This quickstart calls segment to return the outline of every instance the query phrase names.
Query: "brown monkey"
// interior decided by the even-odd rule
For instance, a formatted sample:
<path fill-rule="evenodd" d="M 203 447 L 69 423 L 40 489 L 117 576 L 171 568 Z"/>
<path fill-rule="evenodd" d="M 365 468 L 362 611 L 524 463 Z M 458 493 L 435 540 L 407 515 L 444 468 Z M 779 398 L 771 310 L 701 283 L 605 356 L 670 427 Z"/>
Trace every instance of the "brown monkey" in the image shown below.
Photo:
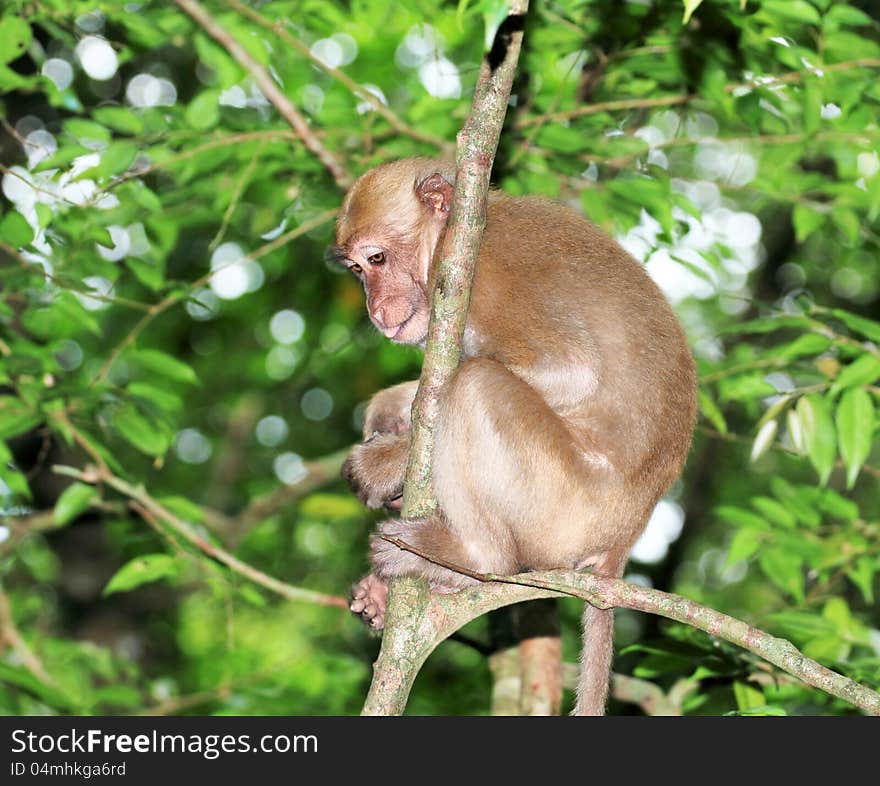
<path fill-rule="evenodd" d="M 434 590 L 450 592 L 475 582 L 397 548 L 378 535 L 394 535 L 444 560 L 482 572 L 513 573 L 529 569 L 584 568 L 619 578 L 632 545 L 644 529 L 656 502 L 681 472 L 689 447 L 696 414 L 694 363 L 681 328 L 665 299 L 640 265 L 609 237 L 569 209 L 539 198 L 515 198 L 491 194 L 464 337 L 462 362 L 441 397 L 432 476 L 441 513 L 424 521 L 387 520 L 370 543 L 373 572 L 355 587 L 352 608 L 375 627 L 383 626 L 387 580 L 401 575 L 423 576 Z M 449 165 L 431 159 L 408 159 L 384 165 L 365 173 L 346 195 L 338 223 L 335 256 L 363 282 L 370 319 L 393 342 L 425 345 L 430 310 L 434 254 L 442 238 L 451 205 L 454 172 Z M 378 393 L 367 407 L 363 443 L 354 448 L 343 471 L 360 498 L 370 507 L 398 507 L 409 445 L 410 409 L 417 383 L 406 383 Z M 585 605 L 584 642 L 576 714 L 603 714 L 612 655 L 613 612 Z"/>

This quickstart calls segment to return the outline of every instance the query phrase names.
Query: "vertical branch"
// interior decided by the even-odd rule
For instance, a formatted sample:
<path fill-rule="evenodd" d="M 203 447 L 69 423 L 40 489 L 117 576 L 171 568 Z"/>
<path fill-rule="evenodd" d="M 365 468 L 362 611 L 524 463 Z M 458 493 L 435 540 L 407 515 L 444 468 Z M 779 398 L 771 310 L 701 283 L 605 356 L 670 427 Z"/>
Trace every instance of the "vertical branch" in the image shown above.
<path fill-rule="evenodd" d="M 436 280 L 425 355 L 419 388 L 413 407 L 413 437 L 405 483 L 402 516 L 410 518 L 424 517 L 437 509 L 431 479 L 434 428 L 438 412 L 438 394 L 458 365 L 474 270 L 486 219 L 486 205 L 491 171 L 505 115 L 518 60 L 528 0 L 511 0 L 509 14 L 496 34 L 492 49 L 484 58 L 469 117 L 457 138 L 456 179 L 452 208 L 444 240 L 436 259 Z M 424 606 L 428 591 L 423 581 L 405 578 L 391 581 L 382 646 L 374 668 L 374 678 L 362 714 L 402 714 L 412 681 L 425 658 L 410 658 L 413 631 L 419 629 L 418 608 Z"/>
<path fill-rule="evenodd" d="M 413 439 L 406 476 L 403 509 L 404 517 L 422 517 L 435 511 L 436 506 L 430 477 L 434 444 L 433 435 L 438 412 L 438 394 L 458 366 L 474 270 L 486 219 L 486 203 L 492 167 L 505 116 L 521 44 L 527 0 L 513 0 L 510 14 L 499 29 L 492 49 L 485 58 L 476 88 L 470 116 L 457 136 L 456 181 L 452 208 L 444 240 L 436 259 L 436 282 L 432 304 L 432 312 L 419 388 L 413 407 Z M 497 60 L 499 48 L 503 48 L 503 59 Z"/>

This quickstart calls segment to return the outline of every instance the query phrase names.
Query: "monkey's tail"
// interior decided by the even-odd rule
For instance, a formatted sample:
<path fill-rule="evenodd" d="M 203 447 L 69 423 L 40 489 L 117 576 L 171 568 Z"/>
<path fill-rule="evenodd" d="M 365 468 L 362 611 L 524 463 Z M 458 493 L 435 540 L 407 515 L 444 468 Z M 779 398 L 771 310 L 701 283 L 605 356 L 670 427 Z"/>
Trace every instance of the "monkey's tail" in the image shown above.
<path fill-rule="evenodd" d="M 577 702 L 572 714 L 576 715 L 599 716 L 604 715 L 613 656 L 613 608 L 600 609 L 586 602 L 582 618 L 583 639 L 581 655 L 580 673 L 577 691 Z"/>

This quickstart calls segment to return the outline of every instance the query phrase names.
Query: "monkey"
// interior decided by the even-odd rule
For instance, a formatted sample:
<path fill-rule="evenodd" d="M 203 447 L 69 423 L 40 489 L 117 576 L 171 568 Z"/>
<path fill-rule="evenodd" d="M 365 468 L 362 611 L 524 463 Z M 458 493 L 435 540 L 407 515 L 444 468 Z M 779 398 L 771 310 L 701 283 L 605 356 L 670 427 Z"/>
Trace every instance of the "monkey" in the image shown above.
<path fill-rule="evenodd" d="M 400 576 L 422 577 L 436 592 L 456 592 L 476 581 L 397 547 L 384 538 L 396 537 L 443 561 L 481 573 L 512 574 L 523 571 L 568 568 L 621 578 L 631 548 L 644 530 L 656 503 L 683 471 L 696 419 L 696 369 L 684 332 L 665 298 L 641 265 L 610 237 L 569 207 L 538 197 L 514 197 L 492 190 L 488 196 L 486 224 L 476 264 L 459 365 L 440 395 L 432 474 L 439 512 L 421 520 L 391 519 L 380 523 L 370 542 L 371 573 L 354 586 L 351 609 L 376 629 L 383 627 L 388 580 Z M 369 320 L 391 342 L 425 346 L 438 254 L 452 207 L 455 167 L 441 160 L 414 158 L 386 163 L 363 174 L 346 193 L 338 218 L 332 256 L 356 275 L 364 287 Z M 410 442 L 411 408 L 418 382 L 407 382 L 377 393 L 366 407 L 362 441 L 350 451 L 342 472 L 362 502 L 371 508 L 399 509 Z M 613 611 L 584 605 L 583 646 L 575 715 L 604 715 L 613 650 Z"/>

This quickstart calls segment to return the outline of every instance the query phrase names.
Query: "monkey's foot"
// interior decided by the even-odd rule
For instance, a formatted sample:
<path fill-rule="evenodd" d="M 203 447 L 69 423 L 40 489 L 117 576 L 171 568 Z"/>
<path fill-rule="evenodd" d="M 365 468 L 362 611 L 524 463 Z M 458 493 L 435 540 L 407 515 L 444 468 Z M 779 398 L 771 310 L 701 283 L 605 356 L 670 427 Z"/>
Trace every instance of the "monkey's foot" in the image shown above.
<path fill-rule="evenodd" d="M 358 582 L 352 589 L 352 599 L 350 605 L 350 610 L 361 617 L 365 624 L 375 630 L 381 630 L 384 626 L 388 587 L 386 582 L 373 574 L 369 574 Z"/>

